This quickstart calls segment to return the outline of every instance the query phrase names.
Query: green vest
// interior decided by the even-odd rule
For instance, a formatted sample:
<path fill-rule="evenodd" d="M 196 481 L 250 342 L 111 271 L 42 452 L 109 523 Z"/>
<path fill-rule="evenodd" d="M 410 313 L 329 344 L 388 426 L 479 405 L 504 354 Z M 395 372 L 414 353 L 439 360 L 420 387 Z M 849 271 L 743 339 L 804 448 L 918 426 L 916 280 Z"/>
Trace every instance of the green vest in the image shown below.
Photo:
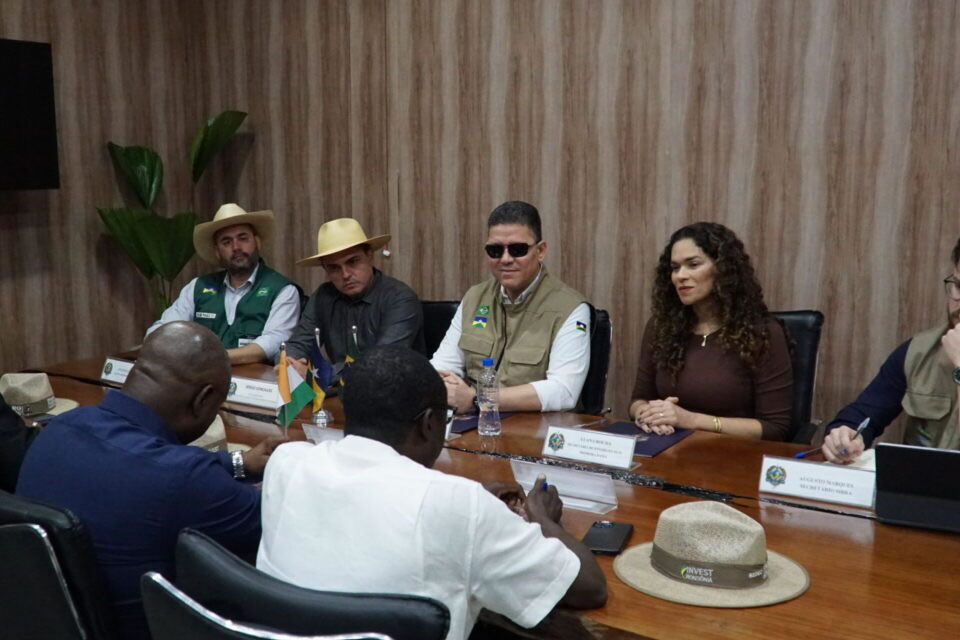
<path fill-rule="evenodd" d="M 586 300 L 582 295 L 545 272 L 535 290 L 520 304 L 503 305 L 500 284 L 494 279 L 471 287 L 463 298 L 462 334 L 458 345 L 464 351 L 466 379 L 473 386 L 483 368 L 482 361 L 485 357 L 492 357 L 498 365 L 498 377 L 502 386 L 513 386 L 545 379 L 552 344 L 563 323 L 574 309 Z"/>
<path fill-rule="evenodd" d="M 940 339 L 949 328 L 945 325 L 919 333 L 911 341 L 908 347 L 904 365 L 907 387 L 902 404 L 907 417 L 903 443 L 918 446 L 952 449 L 960 449 L 960 438 L 958 434 L 957 397 L 958 391 L 952 377 L 954 366 L 943 352 Z"/>
<path fill-rule="evenodd" d="M 226 291 L 225 271 L 215 272 L 198 278 L 194 289 L 194 321 L 213 331 L 228 349 L 238 347 L 240 338 L 249 339 L 259 337 L 262 333 L 273 303 L 280 291 L 292 282 L 282 275 L 269 268 L 261 261 L 252 287 L 238 302 L 233 325 L 227 324 L 224 300 Z"/>

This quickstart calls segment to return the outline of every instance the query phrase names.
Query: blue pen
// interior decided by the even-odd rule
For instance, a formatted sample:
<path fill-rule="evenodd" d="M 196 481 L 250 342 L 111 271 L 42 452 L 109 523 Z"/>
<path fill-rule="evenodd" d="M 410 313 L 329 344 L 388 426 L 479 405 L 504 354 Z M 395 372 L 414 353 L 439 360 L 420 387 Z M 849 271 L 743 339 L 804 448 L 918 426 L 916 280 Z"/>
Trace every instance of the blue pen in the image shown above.
<path fill-rule="evenodd" d="M 860 436 L 864 430 L 869 424 L 871 418 L 867 417 L 859 424 L 852 439 L 856 439 L 856 437 Z M 821 451 L 822 447 L 817 447 L 817 448 L 795 454 L 793 458 L 801 459 L 813 454 Z M 841 455 L 847 455 L 847 450 L 845 449 L 841 450 Z"/>

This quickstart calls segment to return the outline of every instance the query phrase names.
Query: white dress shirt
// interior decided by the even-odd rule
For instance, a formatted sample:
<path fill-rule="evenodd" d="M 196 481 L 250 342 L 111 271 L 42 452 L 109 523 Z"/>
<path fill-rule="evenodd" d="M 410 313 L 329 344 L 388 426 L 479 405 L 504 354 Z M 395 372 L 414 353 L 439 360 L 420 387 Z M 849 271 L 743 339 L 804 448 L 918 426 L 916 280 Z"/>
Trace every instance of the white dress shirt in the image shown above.
<path fill-rule="evenodd" d="M 299 294 L 295 286 L 291 284 L 284 287 L 275 298 L 261 335 L 239 346 L 247 344 L 257 344 L 264 352 L 269 360 L 274 360 L 279 350 L 280 344 L 289 338 L 297 324 L 300 313 L 300 303 Z M 145 336 L 150 334 L 164 324 L 175 321 L 195 321 L 194 289 L 198 278 L 194 278 L 184 286 L 174 303 L 164 311 L 160 319 L 149 327 Z M 259 263 L 249 277 L 240 287 L 234 288 L 230 282 L 229 274 L 224 276 L 225 291 L 224 302 L 227 324 L 232 325 L 234 321 L 238 303 L 252 288 L 259 269 Z"/>
<path fill-rule="evenodd" d="M 256 567 L 280 579 L 308 588 L 349 592 L 403 593 L 431 597 L 444 603 L 452 614 L 448 639 L 466 640 L 482 607 L 501 614 L 528 629 L 544 618 L 564 595 L 580 571 L 580 559 L 559 540 L 543 536 L 539 525 L 526 522 L 475 481 L 428 469 L 375 440 L 351 435 L 339 441 L 326 441 L 316 445 L 301 442 L 282 445 L 271 455 L 264 474 L 262 501 L 263 530 Z"/>
<path fill-rule="evenodd" d="M 589 332 L 590 312 L 588 303 L 581 303 L 570 313 L 557 333 L 551 346 L 546 375 L 546 379 L 531 382 L 541 404 L 541 411 L 560 411 L 573 409 L 576 405 L 588 372 L 590 360 L 590 345 Z M 463 304 L 461 300 L 444 338 L 431 360 L 431 364 L 438 370 L 452 371 L 463 378 L 465 358 L 463 351 L 459 346 L 462 329 Z M 587 333 L 576 327 L 578 322 L 588 327 Z M 513 303 L 522 302 L 525 292 Z"/>

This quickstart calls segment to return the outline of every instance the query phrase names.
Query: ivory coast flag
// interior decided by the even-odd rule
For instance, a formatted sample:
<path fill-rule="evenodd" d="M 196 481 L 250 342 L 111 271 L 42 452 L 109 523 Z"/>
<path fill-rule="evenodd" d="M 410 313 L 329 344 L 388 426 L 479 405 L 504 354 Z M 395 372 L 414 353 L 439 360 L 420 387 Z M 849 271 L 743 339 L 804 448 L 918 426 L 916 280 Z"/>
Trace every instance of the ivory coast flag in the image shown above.
<path fill-rule="evenodd" d="M 281 350 L 277 381 L 282 404 L 278 408 L 277 419 L 285 429 L 304 406 L 311 402 L 314 396 L 314 392 L 293 366 L 288 363 L 285 350 Z"/>

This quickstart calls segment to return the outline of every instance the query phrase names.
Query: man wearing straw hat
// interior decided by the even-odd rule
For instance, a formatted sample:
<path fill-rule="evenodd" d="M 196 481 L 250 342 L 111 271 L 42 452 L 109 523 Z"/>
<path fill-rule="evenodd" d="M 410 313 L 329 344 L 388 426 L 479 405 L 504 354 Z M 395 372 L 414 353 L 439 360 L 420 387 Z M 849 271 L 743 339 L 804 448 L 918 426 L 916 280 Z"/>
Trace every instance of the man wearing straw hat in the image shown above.
<path fill-rule="evenodd" d="M 147 335 L 164 324 L 174 321 L 194 321 L 213 331 L 223 341 L 232 365 L 274 360 L 281 344 L 293 331 L 300 313 L 300 296 L 297 286 L 285 277 L 267 266 L 260 256 L 261 245 L 271 239 L 274 229 L 274 213 L 269 210 L 247 212 L 232 202 L 220 207 L 212 221 L 196 225 L 194 232 L 194 245 L 197 253 L 203 260 L 221 266 L 223 270 L 193 279 L 184 287 L 176 300 L 148 330 Z"/>
<path fill-rule="evenodd" d="M 367 237 L 360 223 L 350 217 L 329 221 L 319 228 L 317 242 L 317 254 L 297 262 L 302 265 L 323 267 L 328 281 L 318 287 L 307 303 L 295 332 L 287 343 L 287 355 L 303 376 L 307 368 L 307 359 L 316 340 L 315 330 L 319 329 L 319 338 L 333 364 L 343 363 L 348 355 L 354 359 L 367 348 L 377 345 L 399 345 L 423 351 L 422 308 L 416 293 L 407 285 L 381 272 L 373 266 L 373 253 L 390 241 L 390 234 Z"/>

